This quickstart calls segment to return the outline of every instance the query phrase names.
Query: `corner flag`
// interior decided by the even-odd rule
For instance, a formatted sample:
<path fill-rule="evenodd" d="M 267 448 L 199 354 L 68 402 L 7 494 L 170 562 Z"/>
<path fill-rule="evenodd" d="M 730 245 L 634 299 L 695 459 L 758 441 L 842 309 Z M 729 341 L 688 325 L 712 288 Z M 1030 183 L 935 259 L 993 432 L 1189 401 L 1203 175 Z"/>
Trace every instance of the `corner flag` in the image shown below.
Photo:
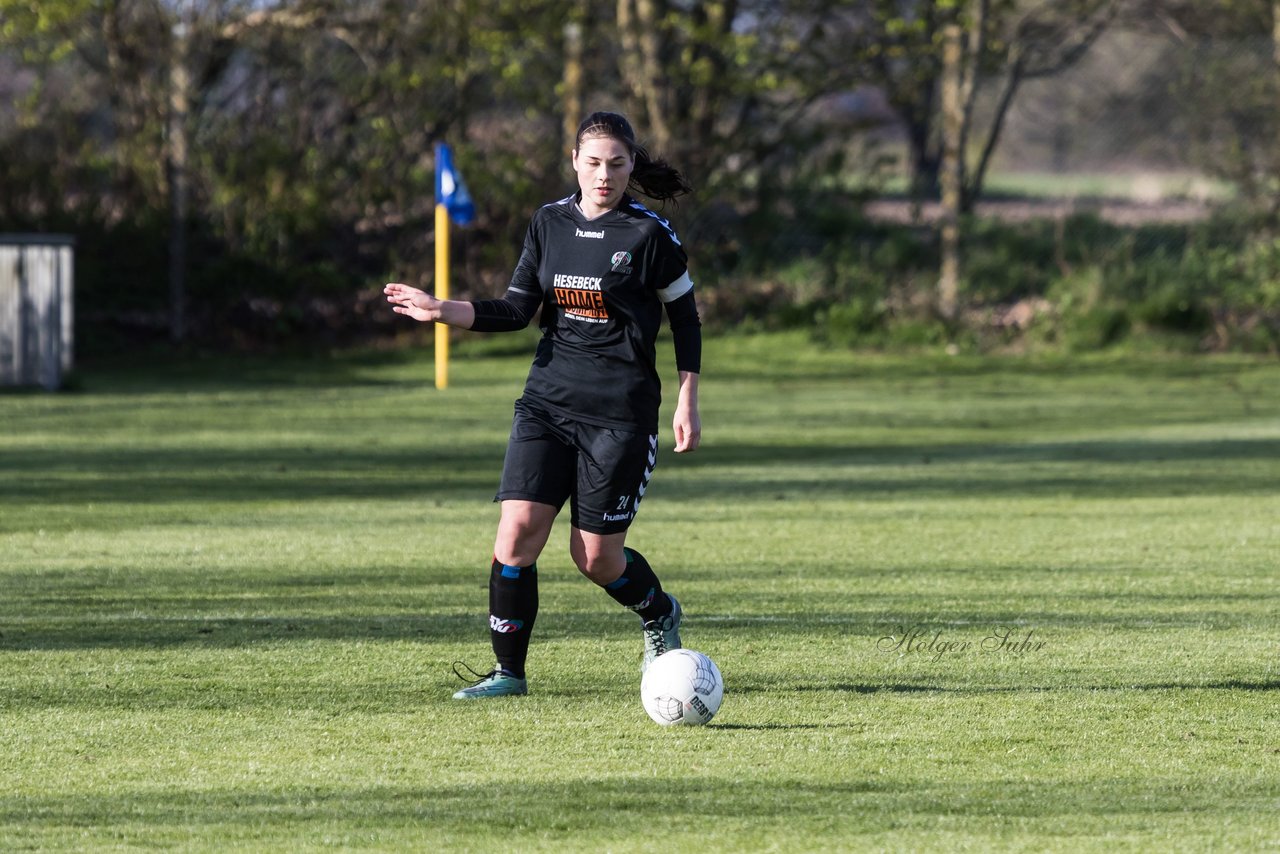
<path fill-rule="evenodd" d="M 468 225 L 475 219 L 474 205 L 460 174 L 453 165 L 451 150 L 447 144 L 439 143 L 435 146 L 436 164 L 436 198 L 438 204 L 444 205 L 452 220 L 460 225 Z"/>
<path fill-rule="evenodd" d="M 474 205 L 458 171 L 453 166 L 451 151 L 446 143 L 437 143 L 435 147 L 435 188 L 436 194 L 435 217 L 435 296 L 443 301 L 449 299 L 449 227 L 450 219 L 462 226 L 471 223 L 475 217 Z M 435 383 L 438 390 L 448 388 L 449 334 L 446 325 L 437 323 L 435 330 Z"/>

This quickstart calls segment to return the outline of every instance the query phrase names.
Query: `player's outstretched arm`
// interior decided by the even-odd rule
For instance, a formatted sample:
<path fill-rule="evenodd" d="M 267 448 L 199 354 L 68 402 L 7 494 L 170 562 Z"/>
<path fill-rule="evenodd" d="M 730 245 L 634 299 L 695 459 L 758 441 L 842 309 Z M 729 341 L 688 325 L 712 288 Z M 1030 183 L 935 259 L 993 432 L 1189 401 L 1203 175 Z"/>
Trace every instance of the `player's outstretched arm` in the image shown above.
<path fill-rule="evenodd" d="M 675 452 L 680 453 L 695 451 L 700 444 L 701 434 L 701 423 L 698 406 L 698 386 L 699 374 L 687 371 L 679 371 L 679 393 L 673 421 L 673 428 L 675 439 Z"/>
<path fill-rule="evenodd" d="M 471 302 L 461 301 L 440 300 L 420 289 L 401 283 L 387 283 L 384 288 L 384 293 L 395 312 L 403 314 L 422 322 L 439 322 L 451 326 L 467 329 L 471 328 L 475 319 L 475 312 Z"/>

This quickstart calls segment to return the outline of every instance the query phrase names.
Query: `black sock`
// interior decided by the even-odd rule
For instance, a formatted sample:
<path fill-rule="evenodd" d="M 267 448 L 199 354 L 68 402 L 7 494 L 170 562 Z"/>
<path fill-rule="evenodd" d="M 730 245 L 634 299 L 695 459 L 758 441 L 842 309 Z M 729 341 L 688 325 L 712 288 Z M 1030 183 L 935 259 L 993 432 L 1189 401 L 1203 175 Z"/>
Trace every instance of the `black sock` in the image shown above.
<path fill-rule="evenodd" d="M 645 623 L 671 614 L 672 606 L 669 597 L 663 592 L 661 584 L 647 560 L 639 553 L 629 548 L 623 548 L 628 563 L 622 575 L 618 579 L 603 588 L 618 603 L 639 614 Z"/>
<path fill-rule="evenodd" d="M 538 608 L 538 597 L 536 563 L 526 567 L 505 565 L 495 558 L 491 567 L 490 592 L 490 626 L 491 642 L 499 667 L 519 678 L 524 678 L 528 647 Z"/>

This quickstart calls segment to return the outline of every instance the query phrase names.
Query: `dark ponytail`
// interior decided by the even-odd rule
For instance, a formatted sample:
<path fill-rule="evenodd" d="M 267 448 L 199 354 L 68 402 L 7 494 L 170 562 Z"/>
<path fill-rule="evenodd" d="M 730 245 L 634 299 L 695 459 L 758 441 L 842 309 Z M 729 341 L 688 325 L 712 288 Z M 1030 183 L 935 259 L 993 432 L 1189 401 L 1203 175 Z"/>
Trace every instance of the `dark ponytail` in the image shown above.
<path fill-rule="evenodd" d="M 617 113 L 600 111 L 590 114 L 580 123 L 575 142 L 575 149 L 580 149 L 585 138 L 604 137 L 616 139 L 624 143 L 634 155 L 635 163 L 628 186 L 648 197 L 660 201 L 673 200 L 677 197 L 692 192 L 692 188 L 682 173 L 662 159 L 652 158 L 646 149 L 637 143 L 633 129 L 625 117 Z"/>

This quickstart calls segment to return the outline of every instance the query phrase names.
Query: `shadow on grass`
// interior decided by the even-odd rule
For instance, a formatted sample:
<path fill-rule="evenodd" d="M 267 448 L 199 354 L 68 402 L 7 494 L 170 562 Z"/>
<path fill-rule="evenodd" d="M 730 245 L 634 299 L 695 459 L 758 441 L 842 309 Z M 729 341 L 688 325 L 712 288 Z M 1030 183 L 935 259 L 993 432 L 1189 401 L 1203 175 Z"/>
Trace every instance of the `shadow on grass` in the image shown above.
<path fill-rule="evenodd" d="M 0 605 L 0 650 L 45 650 L 239 646 L 267 642 L 360 641 L 436 643 L 481 636 L 486 574 L 480 568 L 442 575 L 410 566 L 278 574 L 190 565 L 166 571 L 120 573 L 111 567 L 9 571 L 4 576 L 8 596 Z M 1108 589 L 1053 593 L 1055 610 L 1032 610 L 1021 606 L 1028 592 L 1011 601 L 998 592 L 1003 576 L 1029 578 L 1045 568 L 1013 568 L 994 576 L 988 566 L 971 568 L 985 580 L 970 590 L 966 568 L 958 567 L 944 573 L 968 592 L 950 600 L 946 612 L 921 612 L 919 598 L 911 592 L 865 592 L 841 611 L 813 607 L 813 593 L 798 592 L 741 607 L 758 610 L 733 613 L 700 610 L 686 615 L 686 628 L 706 644 L 795 638 L 848 645 L 852 653 L 930 662 L 936 655 L 931 642 L 947 642 L 941 657 L 977 654 L 997 633 L 1011 644 L 1034 639 L 1035 649 L 1016 653 L 1039 658 L 1064 651 L 1061 631 L 1070 633 L 1072 643 L 1108 643 L 1117 637 L 1147 638 L 1151 632 L 1192 630 L 1214 632 L 1260 629 L 1270 625 L 1280 594 L 1209 592 L 1127 591 L 1121 596 Z M 622 627 L 626 612 L 609 606 L 574 573 L 546 576 L 544 590 L 567 598 L 539 621 L 538 640 L 608 636 Z M 751 571 L 739 570 L 747 586 L 755 584 Z M 991 654 L 1006 655 L 1003 644 Z"/>
<path fill-rule="evenodd" d="M 770 614 L 722 614 L 709 611 L 685 618 L 690 626 L 707 635 L 737 636 L 752 635 L 846 638 L 880 655 L 902 655 L 923 660 L 932 657 L 936 651 L 927 644 L 940 632 L 939 642 L 966 641 L 965 651 L 975 650 L 996 630 L 1008 630 L 1008 641 L 1020 641 L 1029 630 L 1052 651 L 1058 640 L 1044 634 L 1047 630 L 1095 631 L 1108 638 L 1119 632 L 1145 632 L 1164 629 L 1226 630 L 1270 627 L 1280 595 L 1213 593 L 1143 593 L 1127 591 L 1121 595 L 1108 591 L 1052 594 L 1060 610 L 1033 610 L 1004 602 L 990 602 L 1001 584 L 996 576 L 983 585 L 953 597 L 944 615 L 937 612 L 893 617 L 905 608 L 921 608 L 922 596 L 910 592 L 856 595 L 857 607 L 838 614 L 814 609 L 804 613 Z M 877 642 L 890 636 L 899 639 L 912 630 L 922 630 L 904 651 L 889 639 L 881 647 Z M 1008 578 L 1025 578 L 1045 572 L 1045 567 L 1008 570 Z M 790 608 L 803 603 L 803 595 L 785 601 Z M 966 583 L 961 570 L 948 570 L 959 577 L 958 584 Z M 990 576 L 990 568 L 974 568 L 977 573 Z M 1036 594 L 1024 593 L 1015 598 L 1020 601 Z M 998 639 L 989 642 L 998 648 Z"/>
<path fill-rule="evenodd" d="M 482 637 L 483 618 L 477 615 L 372 615 L 324 617 L 227 617 L 217 616 L 109 617 L 49 618 L 33 624 L 11 623 L 0 630 L 0 650 L 46 651 L 95 649 L 236 648 L 267 644 L 321 641 L 336 642 L 435 642 Z M 477 609 L 483 606 L 478 598 Z"/>
<path fill-rule="evenodd" d="M 1165 682 L 1103 685 L 1097 684 L 1065 684 L 1051 686 L 1035 685 L 971 686 L 949 686 L 938 684 L 919 685 L 911 684 L 870 684 L 794 685 L 779 689 L 785 691 L 827 692 L 850 693 L 862 695 L 931 693 L 944 694 L 1005 694 L 1071 692 L 1185 691 L 1192 690 L 1268 692 L 1280 691 L 1280 680 L 1226 680 L 1215 682 Z"/>
<path fill-rule="evenodd" d="M 1272 368 L 1263 358 L 1235 360 L 1152 356 L 1006 358 L 979 356 L 968 357 L 932 356 L 920 354 L 865 358 L 855 351 L 806 344 L 793 349 L 768 345 L 768 337 L 756 339 L 766 346 L 752 348 L 750 339 L 738 338 L 747 354 L 715 362 L 714 378 L 740 381 L 783 380 L 787 382 L 854 381 L 933 383 L 944 389 L 951 382 L 981 381 L 981 387 L 1000 388 L 1009 381 L 1033 380 L 1039 388 L 1051 388 L 1055 383 L 1079 378 L 1128 385 L 1175 380 L 1217 380 L 1230 387 L 1241 374 Z"/>
<path fill-rule="evenodd" d="M 325 599 L 316 600 L 239 579 L 222 586 L 161 595 L 148 594 L 143 576 L 136 592 L 88 589 L 66 592 L 23 589 L 0 610 L 0 651 L 198 648 L 237 648 L 255 644 L 315 642 L 381 642 L 448 643 L 482 637 L 484 598 L 482 584 L 459 604 L 475 608 L 475 613 L 439 613 L 426 597 L 406 599 L 387 612 L 387 596 L 361 596 L 362 579 L 357 573 L 341 587 L 327 587 Z M 1002 611 L 963 614 L 963 628 L 948 632 L 945 641 L 967 641 L 966 652 L 946 652 L 942 658 L 976 654 L 982 639 L 993 630 L 1010 628 L 1009 643 L 1033 637 L 1038 646 L 1032 651 L 981 653 L 998 657 L 1046 657 L 1061 652 L 1063 642 L 1053 630 L 1092 633 L 1109 640 L 1118 633 L 1181 630 L 1240 630 L 1267 626 L 1273 611 L 1265 597 L 1184 597 L 1186 601 L 1229 599 L 1258 606 L 1245 612 L 1224 607 L 1163 610 L 1183 603 L 1177 596 L 1126 594 L 1127 610 L 1109 614 L 1086 606 L 1080 611 L 1050 612 Z M 878 657 L 903 657 L 926 664 L 934 660 L 934 652 L 923 648 L 898 655 L 876 644 L 897 630 L 884 624 L 886 610 L 867 600 L 864 610 L 835 618 L 815 615 L 749 620 L 686 618 L 686 630 L 697 634 L 700 643 L 713 646 L 731 639 L 741 642 L 795 638 L 824 643 L 846 641 L 856 654 Z M 548 612 L 539 621 L 537 642 L 590 637 L 604 638 L 631 628 L 625 613 L 602 606 L 597 610 Z M 934 627 L 917 641 L 922 647 L 932 636 L 933 629 L 950 625 L 937 619 L 899 623 Z M 1084 604 L 1111 601 L 1105 594 L 1076 597 Z M 248 606 L 258 613 L 251 616 L 235 614 Z"/>
<path fill-rule="evenodd" d="M 706 725 L 708 731 L 716 731 L 733 732 L 737 731 L 756 732 L 816 730 L 825 730 L 832 729 L 831 725 L 793 723 L 791 724 L 776 723 L 770 724 L 743 724 L 721 723 L 714 720 Z"/>
<path fill-rule="evenodd" d="M 987 833 L 1004 840 L 1009 819 L 1018 819 L 1024 832 L 1039 829 L 1060 844 L 1064 820 L 1099 830 L 1097 822 L 1116 821 L 1133 840 L 1135 817 L 1205 815 L 1200 824 L 1181 828 L 1220 837 L 1224 817 L 1214 812 L 1229 810 L 1238 831 L 1268 826 L 1276 789 L 1270 778 L 1231 774 L 1163 779 L 1157 775 L 1097 777 L 1084 781 L 922 779 L 869 772 L 861 761 L 833 761 L 822 782 L 789 774 L 784 786 L 767 768 L 760 779 L 662 775 L 580 775 L 552 782 L 542 780 L 454 782 L 444 769 L 435 784 L 353 786 L 341 783 L 276 785 L 268 791 L 251 787 L 145 787 L 111 794 L 73 793 L 0 796 L 0 825 L 55 836 L 71 828 L 82 846 L 97 839 L 146 845 L 151 833 L 166 841 L 180 827 L 183 842 L 211 845 L 244 841 L 301 843 L 311 834 L 342 838 L 343 828 L 364 832 L 376 827 L 384 844 L 404 830 L 415 839 L 450 840 L 471 850 L 519 849 L 524 834 L 542 844 L 557 840 L 576 851 L 592 840 L 608 848 L 626 839 L 644 847 L 657 827 L 715 825 L 714 840 L 733 840 L 741 832 L 755 845 L 775 833 L 787 848 L 804 839 L 803 848 L 856 845 L 857 835 L 932 831 L 943 818 L 951 832 Z"/>
<path fill-rule="evenodd" d="M 920 495 L 1035 497 L 1062 495 L 1123 498 L 1199 494 L 1274 494 L 1276 477 L 1280 475 L 1280 438 L 1241 440 L 1169 441 L 1164 440 L 898 446 L 766 445 L 710 446 L 679 464 L 694 474 L 658 484 L 664 496 L 704 498 L 727 494 L 780 498 L 826 497 L 837 494 L 849 499 Z M 820 475 L 772 478 L 771 472 L 789 465 L 822 470 Z M 718 469 L 734 469 L 721 475 Z"/>
<path fill-rule="evenodd" d="M 433 660 L 432 645 L 468 643 L 487 648 L 489 634 L 483 585 L 476 584 L 476 594 L 463 603 L 475 608 L 473 612 L 442 614 L 424 604 L 416 614 L 412 602 L 396 613 L 378 613 L 355 597 L 349 602 L 353 613 L 329 615 L 291 615 L 276 602 L 276 612 L 270 616 L 231 616 L 226 613 L 246 600 L 234 594 L 208 600 L 213 604 L 204 612 L 184 603 L 185 615 L 173 614 L 179 607 L 140 597 L 121 599 L 110 607 L 67 604 L 61 608 L 69 617 L 56 614 L 15 619 L 0 612 L 0 652 L 47 652 L 105 650 L 179 650 L 189 652 L 300 647 L 334 650 L 333 644 L 421 644 L 424 660 Z M 633 614 L 605 603 L 589 613 L 559 611 L 540 615 L 535 645 L 571 640 L 591 639 L 602 642 L 624 637 L 639 644 Z M 266 609 L 272 598 L 253 596 L 254 607 Z M 288 649 L 284 655 L 309 653 Z M 82 607 L 93 612 L 73 615 Z"/>
<path fill-rule="evenodd" d="M 742 500 L 777 500 L 789 497 L 867 499 L 918 495 L 1024 497 L 1065 495 L 1115 498 L 1181 495 L 1273 495 L 1280 464 L 1280 439 L 1102 442 L 891 447 L 822 445 L 791 447 L 749 444 L 710 446 L 671 465 L 680 476 L 663 480 L 660 466 L 656 494 L 666 499 L 718 499 L 731 494 Z M 0 504 L 122 503 L 152 505 L 187 502 L 300 501 L 352 498 L 459 497 L 494 490 L 502 464 L 502 444 L 453 445 L 446 450 L 390 448 L 334 451 L 322 448 L 234 450 L 187 447 L 0 451 Z M 821 470 L 821 474 L 798 476 L 785 472 L 796 465 Z"/>
<path fill-rule="evenodd" d="M 1058 442 L 970 443 L 923 445 L 841 445 L 806 443 L 795 445 L 708 444 L 693 455 L 682 459 L 681 467 L 704 468 L 747 465 L 767 470 L 778 466 L 797 465 L 838 465 L 850 467 L 897 465 L 912 466 L 988 463 L 997 465 L 1039 463 L 1115 463 L 1129 465 L 1214 461 L 1280 460 L 1280 438 L 1251 439 L 1162 440 L 1158 439 Z"/>
<path fill-rule="evenodd" d="M 163 394 L 194 391 L 226 393 L 304 388 L 327 389 L 382 387 L 431 388 L 434 368 L 430 360 L 413 348 L 323 354 L 274 356 L 221 354 L 207 357 L 173 357 L 165 352 L 148 355 L 129 354 L 120 358 L 99 358 L 79 371 L 81 390 L 97 394 Z M 500 384 L 517 390 L 536 347 L 536 340 L 509 343 L 498 341 L 454 352 L 454 366 L 512 356 L 505 364 L 496 362 L 468 375 L 467 382 L 471 388 Z M 412 371 L 401 378 L 386 375 L 397 368 Z M 513 357 L 525 356 L 524 365 Z"/>
<path fill-rule="evenodd" d="M 502 445 L 449 447 L 448 453 L 427 448 L 411 451 L 396 449 L 334 452 L 312 448 L 241 450 L 182 448 L 44 452 L 34 451 L 0 452 L 0 469 L 7 474 L 0 482 L 0 504 L 12 500 L 27 504 L 99 503 L 160 504 L 181 502 L 286 500 L 297 501 L 339 498 L 400 498 L 416 495 L 452 496 L 495 491 L 502 463 Z"/>

